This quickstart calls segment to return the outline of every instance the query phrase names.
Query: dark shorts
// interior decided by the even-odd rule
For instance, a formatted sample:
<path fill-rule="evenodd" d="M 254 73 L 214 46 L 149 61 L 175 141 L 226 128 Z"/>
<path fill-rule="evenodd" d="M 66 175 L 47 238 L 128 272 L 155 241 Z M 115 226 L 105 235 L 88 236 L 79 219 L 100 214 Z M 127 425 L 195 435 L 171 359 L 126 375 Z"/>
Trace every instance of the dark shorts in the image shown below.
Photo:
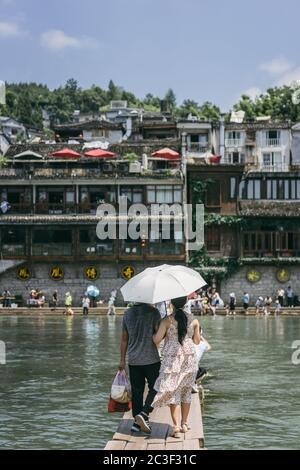
<path fill-rule="evenodd" d="M 243 305 L 243 306 L 245 310 L 249 308 L 249 304 L 244 302 Z"/>

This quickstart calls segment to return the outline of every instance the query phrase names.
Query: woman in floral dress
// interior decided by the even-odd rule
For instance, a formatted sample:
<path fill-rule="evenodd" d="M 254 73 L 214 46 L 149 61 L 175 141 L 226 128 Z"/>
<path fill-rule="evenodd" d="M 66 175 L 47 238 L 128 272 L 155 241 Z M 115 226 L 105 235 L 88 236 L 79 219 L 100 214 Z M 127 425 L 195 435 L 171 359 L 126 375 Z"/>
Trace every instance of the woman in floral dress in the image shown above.
<path fill-rule="evenodd" d="M 164 344 L 162 352 L 162 362 L 159 376 L 155 383 L 154 388 L 157 392 L 152 405 L 155 408 L 166 406 L 170 406 L 171 414 L 174 426 L 172 436 L 175 437 L 180 437 L 180 432 L 187 432 L 189 428 L 187 422 L 190 409 L 192 388 L 195 382 L 198 366 L 195 345 L 200 343 L 200 330 L 198 320 L 194 319 L 192 315 L 187 315 L 183 309 L 188 299 L 184 297 L 171 300 L 173 313 L 162 321 L 157 332 L 153 337 L 153 341 L 157 346 L 164 338 Z"/>

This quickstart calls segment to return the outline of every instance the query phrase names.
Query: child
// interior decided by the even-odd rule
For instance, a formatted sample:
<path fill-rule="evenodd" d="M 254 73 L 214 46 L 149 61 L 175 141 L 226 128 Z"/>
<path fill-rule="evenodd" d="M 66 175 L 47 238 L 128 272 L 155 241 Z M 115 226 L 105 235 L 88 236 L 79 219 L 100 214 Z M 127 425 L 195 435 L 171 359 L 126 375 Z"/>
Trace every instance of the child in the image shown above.
<path fill-rule="evenodd" d="M 110 295 L 110 297 L 108 303 L 108 308 L 107 315 L 114 315 L 116 314 L 115 303 L 117 292 L 117 290 L 115 289 L 113 289 Z"/>
<path fill-rule="evenodd" d="M 280 314 L 282 306 L 281 305 L 280 300 L 276 300 L 275 305 L 275 315 Z"/>
<path fill-rule="evenodd" d="M 235 293 L 231 293 L 230 296 L 229 302 L 229 306 L 227 308 L 227 314 L 231 315 L 231 314 L 235 315 L 237 313 L 235 312 L 236 300 Z"/>

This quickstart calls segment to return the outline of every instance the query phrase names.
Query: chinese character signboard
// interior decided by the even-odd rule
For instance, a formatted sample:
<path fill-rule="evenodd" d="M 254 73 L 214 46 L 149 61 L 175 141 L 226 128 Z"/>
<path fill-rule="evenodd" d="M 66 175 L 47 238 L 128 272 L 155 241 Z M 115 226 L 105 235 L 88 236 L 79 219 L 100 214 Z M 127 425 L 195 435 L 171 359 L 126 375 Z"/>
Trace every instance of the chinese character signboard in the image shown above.
<path fill-rule="evenodd" d="M 289 281 L 290 279 L 290 272 L 286 269 L 283 268 L 277 271 L 277 280 L 281 283 L 285 283 Z"/>
<path fill-rule="evenodd" d="M 131 266 L 125 266 L 122 270 L 122 275 L 124 279 L 129 280 L 135 275 L 135 269 Z"/>
<path fill-rule="evenodd" d="M 84 275 L 87 279 L 92 280 L 96 280 L 99 276 L 99 274 L 97 268 L 93 266 L 90 266 L 84 269 Z"/>
<path fill-rule="evenodd" d="M 17 271 L 17 277 L 21 280 L 25 280 L 23 281 L 30 279 L 31 275 L 31 274 L 30 270 L 26 267 L 19 267 Z"/>
<path fill-rule="evenodd" d="M 56 281 L 62 280 L 64 277 L 64 273 L 62 268 L 57 266 L 55 266 L 50 269 L 50 273 L 49 274 L 50 278 Z"/>
<path fill-rule="evenodd" d="M 260 281 L 261 277 L 261 275 L 259 271 L 253 269 L 253 270 L 248 271 L 246 277 L 248 281 L 252 283 L 256 283 L 256 282 Z"/>

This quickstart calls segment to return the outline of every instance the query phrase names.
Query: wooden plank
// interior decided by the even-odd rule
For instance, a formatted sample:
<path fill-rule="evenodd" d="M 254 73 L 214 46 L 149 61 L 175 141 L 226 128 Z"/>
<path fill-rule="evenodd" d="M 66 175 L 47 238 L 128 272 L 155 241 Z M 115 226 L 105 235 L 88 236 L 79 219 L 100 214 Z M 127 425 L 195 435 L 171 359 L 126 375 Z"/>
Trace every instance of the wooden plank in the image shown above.
<path fill-rule="evenodd" d="M 128 442 L 124 450 L 132 451 L 133 450 L 146 450 L 147 448 L 147 441 L 143 441 L 145 442 Z"/>
<path fill-rule="evenodd" d="M 183 450 L 200 450 L 200 446 L 199 441 L 198 439 L 193 439 L 189 440 L 184 440 L 183 443 Z"/>
<path fill-rule="evenodd" d="M 148 450 L 150 451 L 155 450 L 165 450 L 165 444 L 148 444 L 147 449 Z"/>
<path fill-rule="evenodd" d="M 183 441 L 179 442 L 167 442 L 166 445 L 165 449 L 168 450 L 182 450 L 183 448 Z"/>
<path fill-rule="evenodd" d="M 127 443 L 126 441 L 122 441 L 112 440 L 107 443 L 104 450 L 124 450 Z"/>
<path fill-rule="evenodd" d="M 189 424 L 191 428 L 191 430 L 186 433 L 185 434 L 185 440 L 198 439 L 202 440 L 204 443 L 204 437 L 202 421 L 202 416 L 200 403 L 198 394 L 194 394 L 192 395 L 192 399 L 191 410 L 189 416 Z"/>

